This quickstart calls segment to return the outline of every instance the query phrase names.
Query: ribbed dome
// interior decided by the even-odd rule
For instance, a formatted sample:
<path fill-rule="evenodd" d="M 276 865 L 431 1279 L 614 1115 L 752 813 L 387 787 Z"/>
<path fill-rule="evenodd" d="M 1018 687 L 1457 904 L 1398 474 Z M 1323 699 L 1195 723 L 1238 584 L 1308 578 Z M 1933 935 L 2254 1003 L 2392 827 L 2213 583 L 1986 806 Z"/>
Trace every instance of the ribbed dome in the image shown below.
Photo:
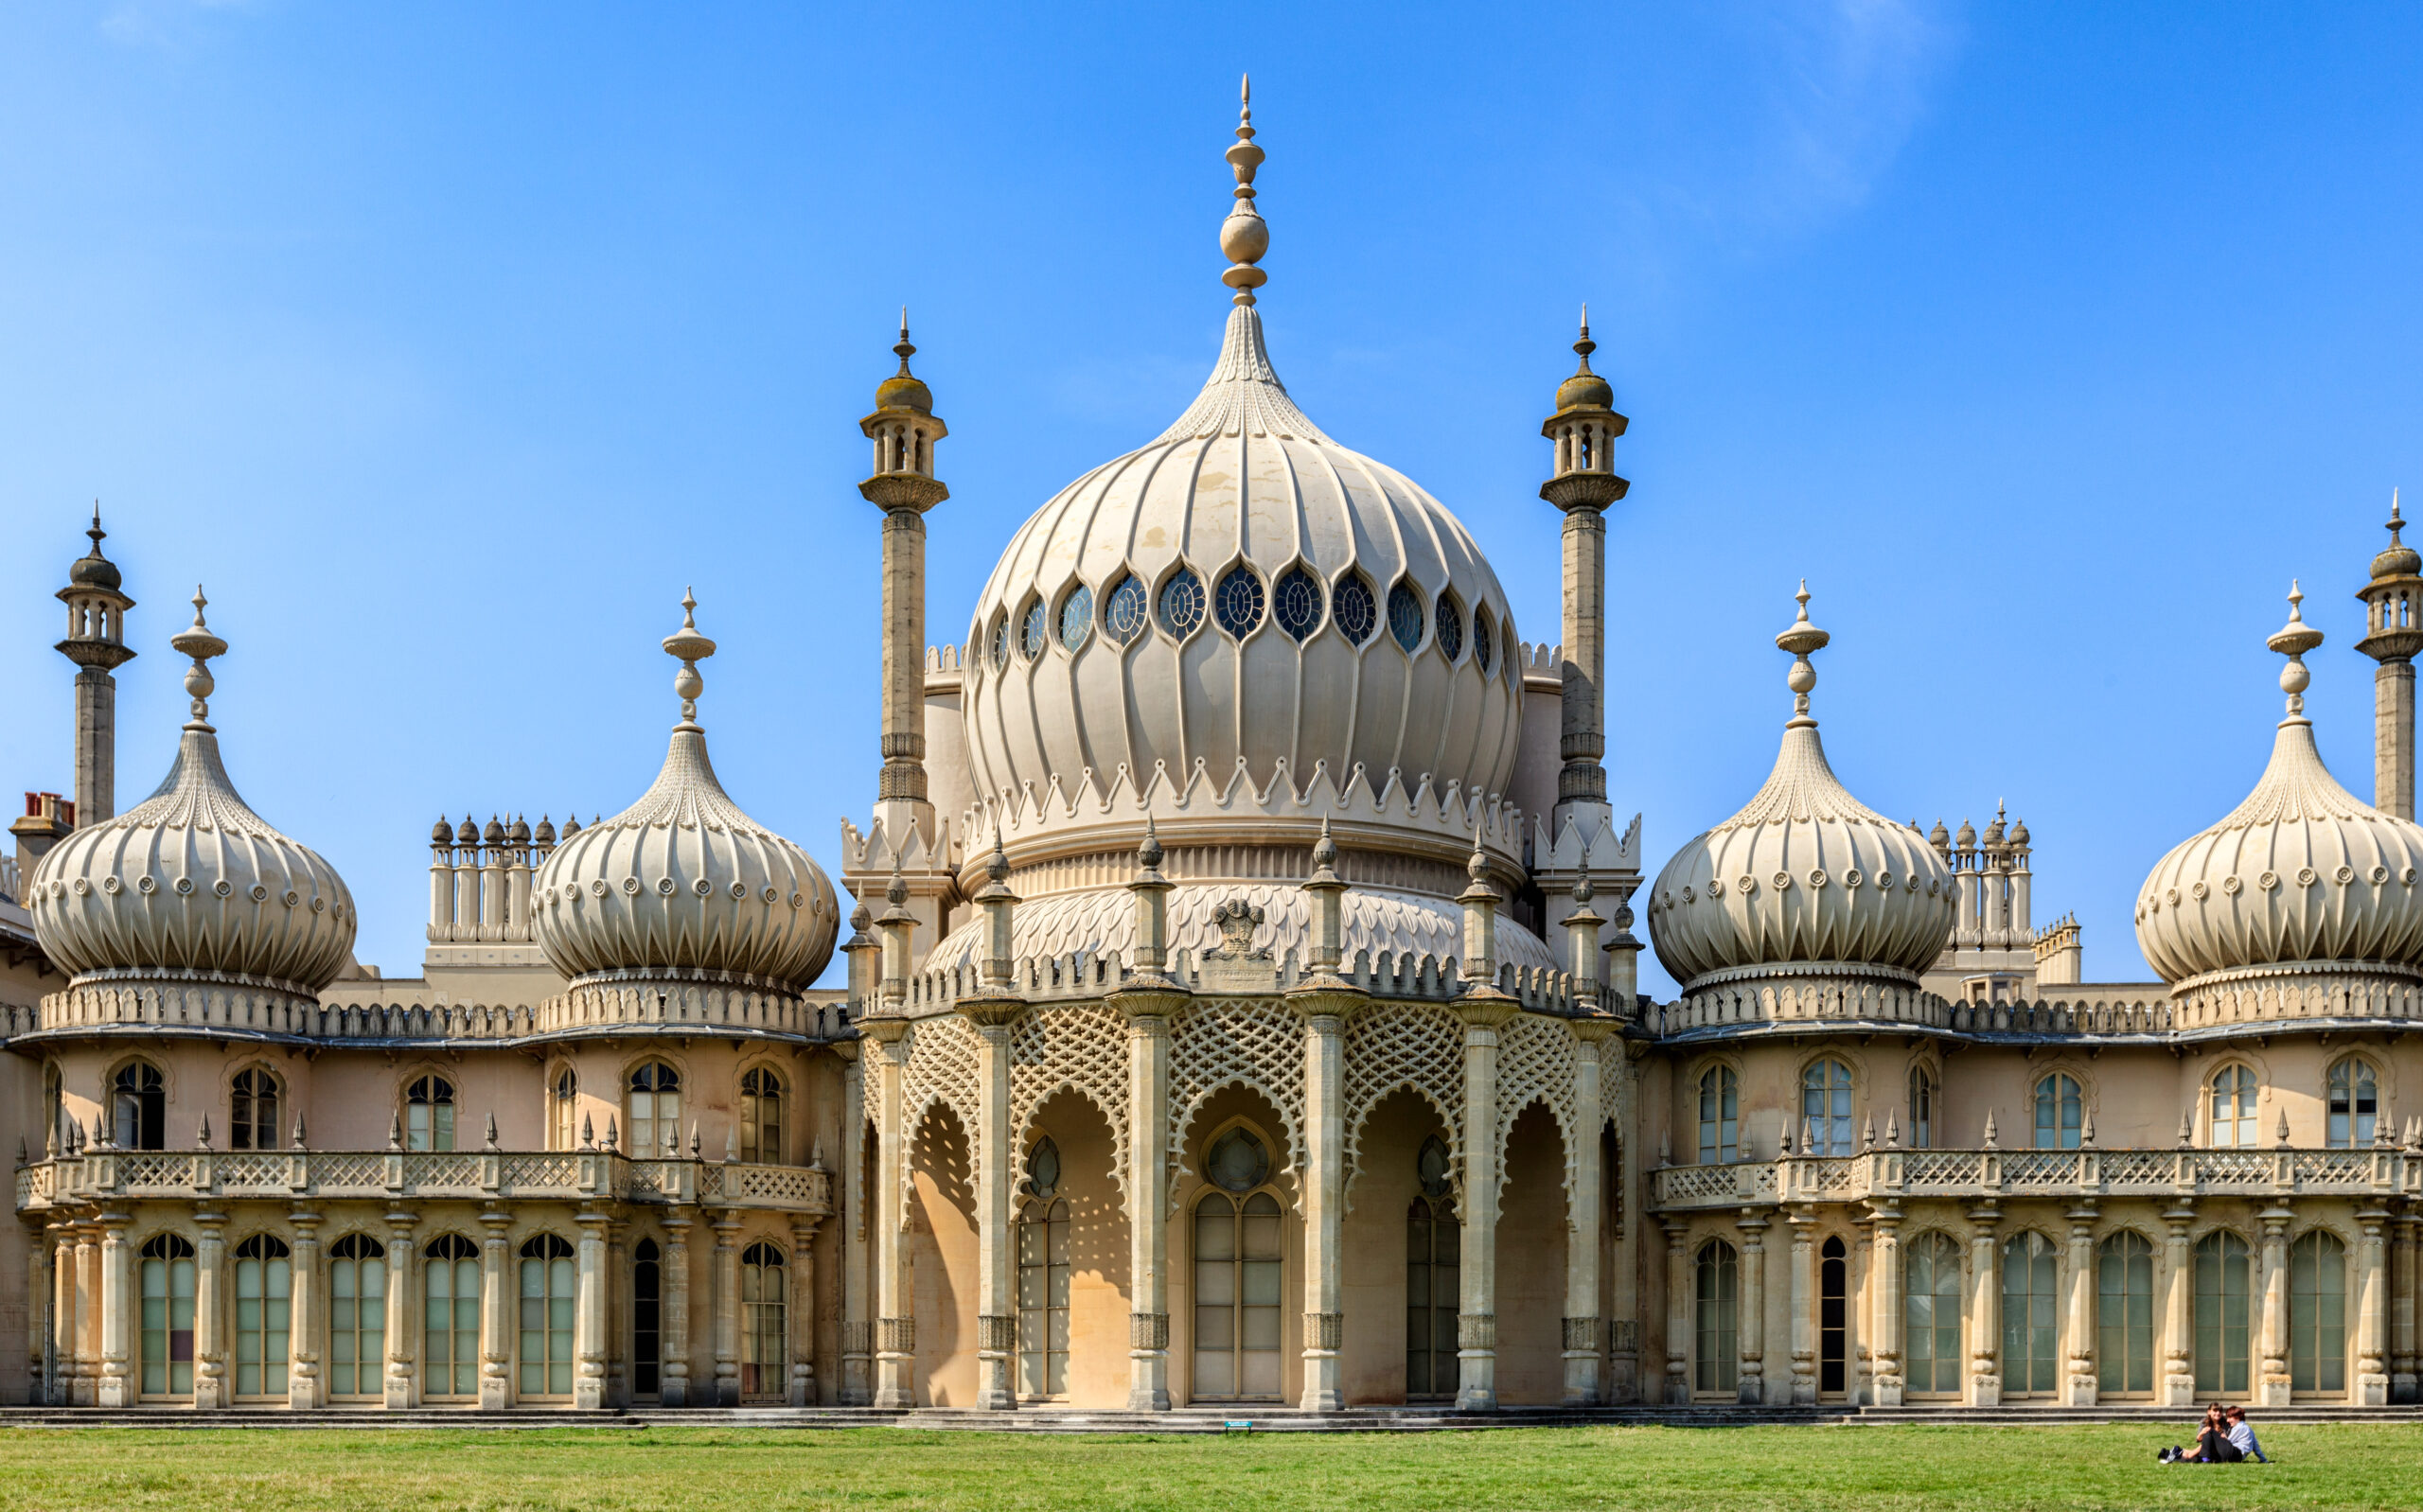
<path fill-rule="evenodd" d="M 1707 980 L 1860 967 L 1914 977 L 1938 956 L 1956 918 L 1952 872 L 1922 833 L 1864 806 L 1845 789 L 1827 762 L 1806 696 L 1815 678 L 1807 658 L 1827 637 L 1807 622 L 1803 589 L 1801 619 L 1777 641 L 1796 656 L 1791 684 L 1798 696 L 1796 716 L 1787 724 L 1776 765 L 1757 796 L 1738 814 L 1684 845 L 1662 870 L 1650 893 L 1648 919 L 1658 958 L 1687 992 Z"/>
<path fill-rule="evenodd" d="M 41 859 L 29 888 L 38 940 L 52 960 L 76 977 L 125 980 L 242 978 L 307 996 L 314 995 L 345 967 L 357 929 L 354 903 L 342 878 L 321 855 L 275 830 L 244 803 L 226 774 L 205 701 L 214 685 L 204 663 L 226 647 L 203 623 L 198 593 L 196 624 L 170 642 L 195 660 L 186 683 L 195 701 L 168 777 L 150 798 L 122 815 L 78 830 Z"/>
<path fill-rule="evenodd" d="M 816 980 L 829 959 L 840 918 L 835 894 L 823 872 L 801 848 L 751 819 L 722 789 L 711 765 L 703 730 L 695 722 L 695 700 L 702 685 L 694 664 L 715 649 L 686 615 L 684 627 L 664 644 L 684 664 L 675 686 L 685 702 L 663 767 L 648 791 L 627 811 L 565 837 L 537 873 L 534 922 L 537 940 L 556 969 L 572 978 L 606 973 L 706 980 L 739 979 L 793 993 Z"/>
<path fill-rule="evenodd" d="M 2270 762 L 2251 795 L 2220 821 L 2172 849 L 2150 872 L 2136 907 L 2136 938 L 2149 963 L 2175 987 L 2216 973 L 2296 962 L 2324 966 L 2361 963 L 2423 969 L 2423 827 L 2379 812 L 2350 794 L 2326 770 L 2299 696 L 2309 679 L 2301 656 L 2323 639 L 2292 609 L 2291 621 L 2269 643 L 2291 657 L 2281 677 L 2290 713 L 2279 724 Z"/>

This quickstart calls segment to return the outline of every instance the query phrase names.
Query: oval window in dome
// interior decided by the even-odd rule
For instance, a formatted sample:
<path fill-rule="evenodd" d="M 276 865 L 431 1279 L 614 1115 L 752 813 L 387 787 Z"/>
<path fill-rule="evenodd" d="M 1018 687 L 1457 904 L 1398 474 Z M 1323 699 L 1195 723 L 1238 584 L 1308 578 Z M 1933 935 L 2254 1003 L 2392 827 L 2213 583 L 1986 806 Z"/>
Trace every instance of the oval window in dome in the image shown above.
<path fill-rule="evenodd" d="M 1376 626 L 1377 616 L 1374 597 L 1371 587 L 1359 574 L 1350 573 L 1336 584 L 1333 597 L 1332 611 L 1335 622 L 1352 644 L 1360 645 L 1370 638 Z"/>
<path fill-rule="evenodd" d="M 1022 656 L 1031 660 L 1039 656 L 1043 650 L 1047 635 L 1048 610 L 1042 600 L 1036 599 L 1029 604 L 1023 615 L 1019 634 L 1019 649 Z"/>
<path fill-rule="evenodd" d="M 1451 662 L 1459 659 L 1463 650 L 1463 621 L 1460 608 L 1450 595 L 1442 594 L 1438 601 L 1435 611 L 1437 640 L 1442 651 Z"/>
<path fill-rule="evenodd" d="M 1231 636 L 1242 639 L 1258 627 L 1263 620 L 1265 608 L 1265 594 L 1261 579 L 1248 568 L 1241 565 L 1230 570 L 1219 582 L 1214 606 L 1217 621 Z"/>
<path fill-rule="evenodd" d="M 1129 643 L 1144 629 L 1147 614 L 1147 594 L 1141 582 L 1131 573 L 1121 578 L 1105 602 L 1104 624 L 1112 640 L 1123 646 Z"/>
<path fill-rule="evenodd" d="M 1278 580 L 1274 594 L 1274 613 L 1280 626 L 1300 643 L 1310 637 L 1318 626 L 1322 612 L 1322 594 L 1318 580 L 1300 565 L 1291 569 Z"/>
<path fill-rule="evenodd" d="M 1393 637 L 1404 650 L 1410 653 L 1421 644 L 1424 630 L 1424 607 L 1420 590 L 1401 581 L 1390 589 L 1388 604 L 1388 626 Z"/>
<path fill-rule="evenodd" d="M 1520 672 L 1521 662 L 1520 643 L 1512 624 L 1510 621 L 1503 628 L 1504 649 L 1504 662 L 1510 679 L 1517 677 Z"/>
<path fill-rule="evenodd" d="M 1163 628 L 1174 637 L 1183 639 L 1193 633 L 1202 623 L 1205 606 L 1205 595 L 1200 580 L 1190 569 L 1181 568 L 1163 583 L 1159 597 L 1159 613 Z"/>
<path fill-rule="evenodd" d="M 1009 657 L 1008 624 L 1006 614 L 996 618 L 989 639 L 990 659 L 994 667 L 998 671 L 1007 667 Z"/>
<path fill-rule="evenodd" d="M 1489 612 L 1485 607 L 1477 612 L 1474 638 L 1474 651 L 1477 667 L 1485 677 L 1493 668 L 1494 630 Z"/>
<path fill-rule="evenodd" d="M 1093 598 L 1091 589 L 1080 583 L 1062 600 L 1059 617 L 1058 636 L 1065 648 L 1073 653 L 1081 647 L 1091 627 L 1093 608 Z"/>

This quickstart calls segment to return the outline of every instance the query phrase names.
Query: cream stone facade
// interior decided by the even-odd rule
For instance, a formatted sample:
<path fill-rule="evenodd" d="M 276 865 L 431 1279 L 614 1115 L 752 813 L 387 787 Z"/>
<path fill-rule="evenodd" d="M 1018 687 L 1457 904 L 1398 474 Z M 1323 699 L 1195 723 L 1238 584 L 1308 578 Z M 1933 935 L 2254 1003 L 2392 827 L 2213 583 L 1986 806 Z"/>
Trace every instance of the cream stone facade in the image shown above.
<path fill-rule="evenodd" d="M 844 823 L 841 887 L 724 792 L 709 756 L 697 602 L 667 639 L 679 708 L 658 780 L 611 819 L 442 818 L 431 832 L 423 975 L 391 979 L 354 959 L 354 900 L 335 869 L 238 796 L 250 731 L 210 721 L 220 640 L 204 614 L 172 639 L 193 703 L 160 788 L 117 812 L 114 690 L 134 603 L 99 543 L 68 572 L 76 799 L 32 794 L 0 880 L 0 1136 L 16 1135 L 17 1242 L 0 1244 L 0 1400 L 97 1408 L 825 1406 L 906 1410 L 1615 1406 L 2414 1402 L 2423 1213 L 2423 831 L 2413 822 L 2413 615 L 2423 562 L 2393 535 L 2361 593 L 2379 686 L 2375 806 L 2325 770 L 2300 699 L 2321 638 L 2293 594 L 2273 753 L 2245 803 L 2161 859 L 2139 892 L 2137 939 L 2162 982 L 2083 984 L 2077 920 L 2034 924 L 2034 842 L 2024 821 L 1901 824 L 1853 797 L 1821 745 L 1812 593 L 1777 637 L 1793 703 L 1766 784 L 1643 877 L 1643 825 L 1608 800 L 1604 541 L 1625 418 L 1583 333 L 1544 428 L 1563 567 L 1556 641 L 1528 643 L 1486 554 L 1451 511 L 1406 476 L 1330 438 L 1282 385 L 1264 332 L 1256 131 L 1244 111 L 1231 148 L 1225 340 L 1202 394 L 1160 436 L 1078 477 L 1013 534 L 952 646 L 927 646 L 925 546 L 946 434 L 907 334 L 866 417 L 883 602 L 881 771 L 866 823 Z M 1635 907 L 1679 994 L 1641 993 Z M 815 988 L 839 949 L 847 985 Z"/>

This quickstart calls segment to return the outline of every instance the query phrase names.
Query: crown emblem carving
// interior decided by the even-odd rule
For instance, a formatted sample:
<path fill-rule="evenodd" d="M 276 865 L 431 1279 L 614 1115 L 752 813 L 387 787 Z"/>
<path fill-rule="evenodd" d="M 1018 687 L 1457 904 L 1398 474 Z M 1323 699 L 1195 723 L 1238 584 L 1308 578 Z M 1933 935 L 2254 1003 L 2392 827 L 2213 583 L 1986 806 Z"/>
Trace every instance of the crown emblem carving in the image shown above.
<path fill-rule="evenodd" d="M 1241 898 L 1225 901 L 1214 908 L 1212 918 L 1221 934 L 1223 944 L 1207 954 L 1207 958 L 1231 960 L 1270 959 L 1270 948 L 1255 949 L 1253 942 L 1257 932 L 1265 921 L 1265 909 Z"/>

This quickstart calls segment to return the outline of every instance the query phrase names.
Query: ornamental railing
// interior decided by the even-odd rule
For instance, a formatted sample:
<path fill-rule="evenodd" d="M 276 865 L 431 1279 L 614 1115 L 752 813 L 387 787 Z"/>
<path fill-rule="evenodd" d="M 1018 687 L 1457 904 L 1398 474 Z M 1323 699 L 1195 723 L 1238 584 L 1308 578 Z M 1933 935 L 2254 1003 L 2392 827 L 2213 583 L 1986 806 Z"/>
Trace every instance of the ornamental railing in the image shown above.
<path fill-rule="evenodd" d="M 2053 1198 L 2336 1195 L 2362 1198 L 2423 1197 L 2423 1149 L 2353 1149 L 2043 1151 L 1878 1149 L 1842 1157 L 1788 1155 L 1770 1160 L 1662 1168 L 1653 1172 L 1656 1206 L 1671 1211 L 1827 1202 L 1878 1202 L 1909 1199 Z"/>
<path fill-rule="evenodd" d="M 162 1152 L 93 1149 L 78 1155 L 22 1165 L 16 1171 L 16 1206 L 21 1213 L 133 1201 L 200 1201 L 204 1199 L 557 1201 L 580 1203 L 705 1204 L 822 1215 L 831 1212 L 832 1177 L 825 1169 L 676 1159 L 634 1159 L 603 1151 L 552 1152 Z"/>

